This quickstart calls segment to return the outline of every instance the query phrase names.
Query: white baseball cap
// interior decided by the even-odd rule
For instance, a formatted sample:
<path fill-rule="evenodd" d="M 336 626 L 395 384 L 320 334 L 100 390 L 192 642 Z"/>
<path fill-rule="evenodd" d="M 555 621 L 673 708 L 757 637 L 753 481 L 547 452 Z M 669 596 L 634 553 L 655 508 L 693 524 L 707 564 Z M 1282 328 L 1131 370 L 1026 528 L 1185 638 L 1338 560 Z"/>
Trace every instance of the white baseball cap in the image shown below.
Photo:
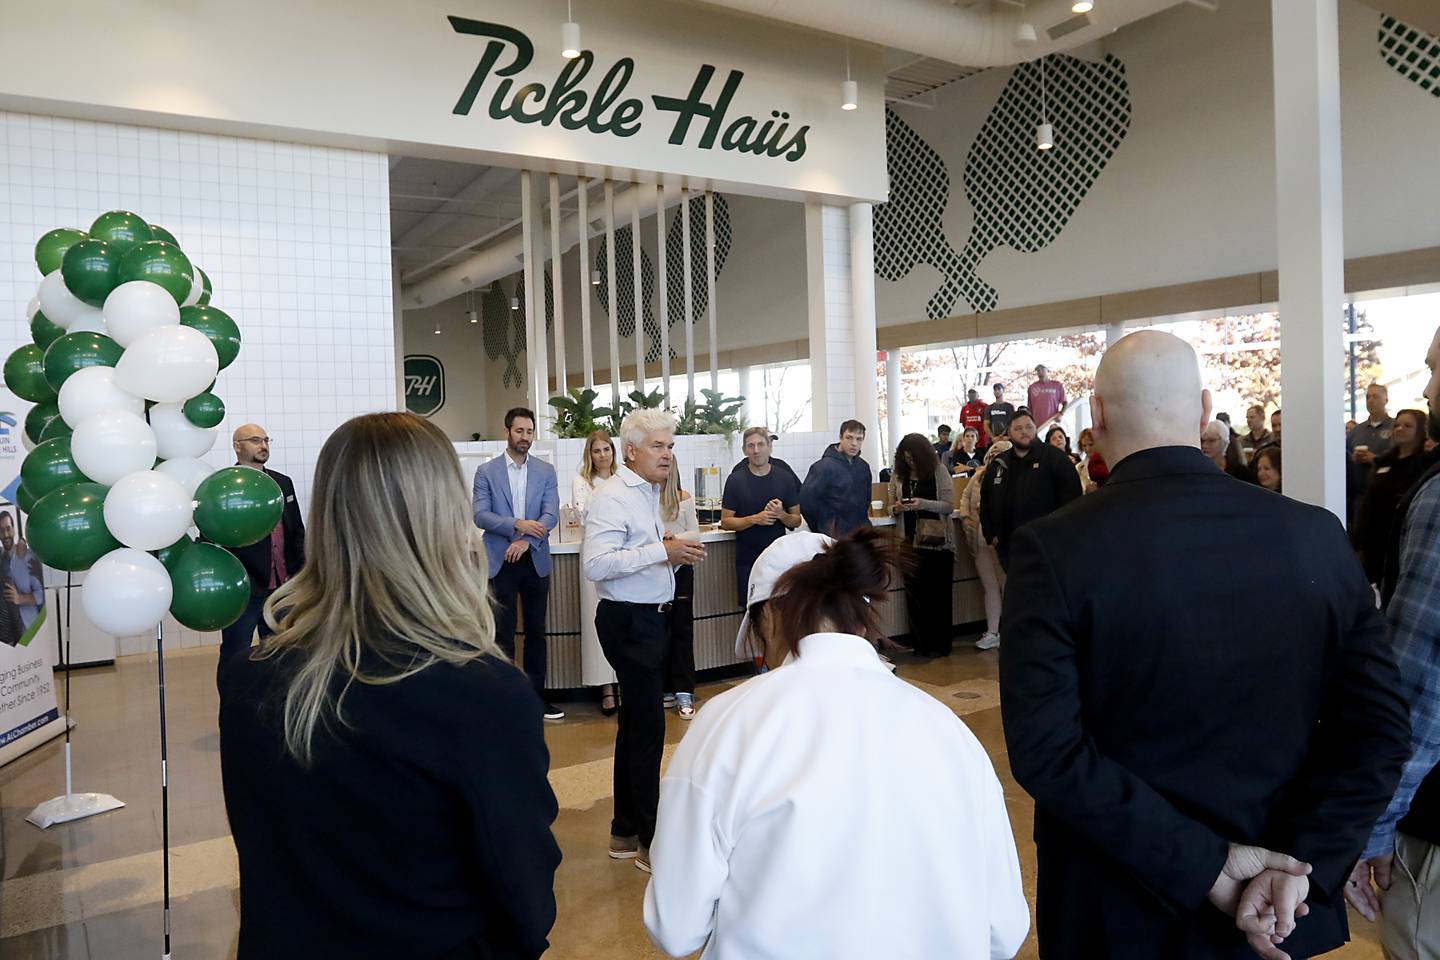
<path fill-rule="evenodd" d="M 812 559 L 835 541 L 829 536 L 806 531 L 801 531 L 782 536 L 770 544 L 756 559 L 750 571 L 744 615 L 737 634 L 735 652 L 738 657 L 755 656 L 750 643 L 750 608 L 757 602 L 770 599 L 774 594 L 776 582 L 789 570 Z"/>

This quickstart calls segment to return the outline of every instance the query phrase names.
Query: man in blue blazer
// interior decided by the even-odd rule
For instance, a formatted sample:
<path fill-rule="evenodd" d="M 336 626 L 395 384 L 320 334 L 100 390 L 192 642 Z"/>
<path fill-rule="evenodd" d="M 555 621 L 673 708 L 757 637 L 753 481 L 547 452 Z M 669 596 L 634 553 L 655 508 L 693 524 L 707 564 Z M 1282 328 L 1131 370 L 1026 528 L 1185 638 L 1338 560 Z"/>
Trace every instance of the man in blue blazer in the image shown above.
<path fill-rule="evenodd" d="M 528 454 L 535 435 L 536 415 L 527 408 L 514 408 L 506 412 L 507 450 L 475 471 L 473 498 L 475 524 L 483 530 L 490 575 L 490 586 L 496 602 L 496 640 L 513 660 L 515 653 L 516 597 L 523 603 L 525 644 L 522 666 L 542 702 L 546 670 L 546 610 L 552 561 L 548 537 L 558 521 L 559 502 L 555 467 Z M 563 720 L 564 712 L 545 700 L 545 720 Z"/>

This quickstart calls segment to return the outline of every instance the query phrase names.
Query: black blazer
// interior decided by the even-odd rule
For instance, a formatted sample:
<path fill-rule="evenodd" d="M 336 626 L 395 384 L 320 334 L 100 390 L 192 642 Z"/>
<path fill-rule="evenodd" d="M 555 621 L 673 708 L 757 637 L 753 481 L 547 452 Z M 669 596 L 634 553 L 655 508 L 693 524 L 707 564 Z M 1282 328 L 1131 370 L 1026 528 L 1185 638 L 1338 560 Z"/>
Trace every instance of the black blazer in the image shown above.
<path fill-rule="evenodd" d="M 348 726 L 317 733 L 313 766 L 303 769 L 285 752 L 280 712 L 284 681 L 295 669 L 285 658 L 228 660 L 220 672 L 220 743 L 224 796 L 239 860 L 241 908 L 238 960 L 297 960 L 310 957 L 355 960 L 531 960 L 543 954 L 556 912 L 552 878 L 562 856 L 550 830 L 558 805 L 547 780 L 548 754 L 542 731 L 541 704 L 522 672 L 490 657 L 459 667 L 437 664 L 392 685 L 351 684 L 342 706 Z"/>
<path fill-rule="evenodd" d="M 1036 800 L 1037 926 L 1042 958 L 1253 958 L 1233 922 L 1205 899 L 1225 860 L 1227 842 L 1256 843 L 1312 863 L 1310 913 L 1282 948 L 1302 958 L 1336 948 L 1347 939 L 1342 884 L 1392 794 L 1409 749 L 1408 712 L 1374 598 L 1340 524 L 1330 513 L 1227 477 L 1195 448 L 1169 447 L 1138 452 L 1115 467 L 1105 488 L 1017 531 L 1012 549 L 1004 605 L 1000 670 L 1003 722 L 1013 775 Z M 1241 583 L 1268 595 L 1241 631 L 1223 593 Z"/>
<path fill-rule="evenodd" d="M 285 498 L 281 521 L 285 540 L 285 555 L 287 575 L 293 578 L 304 564 L 305 554 L 304 544 L 305 532 L 302 513 L 296 497 L 293 481 L 287 476 L 264 467 L 264 472 L 278 484 Z M 244 547 L 226 548 L 241 561 L 250 577 L 253 596 L 268 595 L 272 566 L 270 541 L 268 536 L 255 543 Z"/>

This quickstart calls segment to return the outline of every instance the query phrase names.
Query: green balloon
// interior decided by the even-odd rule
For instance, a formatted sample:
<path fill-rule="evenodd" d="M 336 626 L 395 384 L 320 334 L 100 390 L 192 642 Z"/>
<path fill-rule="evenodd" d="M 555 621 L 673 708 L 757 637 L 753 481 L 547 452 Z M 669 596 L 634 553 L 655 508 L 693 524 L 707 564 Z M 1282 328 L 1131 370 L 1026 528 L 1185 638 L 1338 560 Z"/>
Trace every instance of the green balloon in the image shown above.
<path fill-rule="evenodd" d="M 91 482 L 80 470 L 73 459 L 69 437 L 58 437 L 41 442 L 28 454 L 22 464 L 20 472 L 22 483 L 37 499 L 57 489 L 74 483 Z"/>
<path fill-rule="evenodd" d="M 41 443 L 58 438 L 70 438 L 73 434 L 73 428 L 64 421 L 63 417 L 57 417 L 50 420 L 42 430 L 39 437 Z"/>
<path fill-rule="evenodd" d="M 91 237 L 106 241 L 116 248 L 122 257 L 136 244 L 154 239 L 154 235 L 149 225 L 136 214 L 127 211 L 115 210 L 100 215 L 91 226 L 90 233 Z"/>
<path fill-rule="evenodd" d="M 201 268 L 195 267 L 202 280 L 202 294 L 198 301 L 198 305 L 204 306 L 209 304 L 213 293 L 211 281 L 207 274 Z"/>
<path fill-rule="evenodd" d="M 205 539 L 226 547 L 241 547 L 255 543 L 270 535 L 282 516 L 284 497 L 277 483 L 262 471 L 247 467 L 234 466 L 218 470 L 201 482 L 195 493 L 196 504 L 194 522 Z"/>
<path fill-rule="evenodd" d="M 92 332 L 66 333 L 56 340 L 45 352 L 44 366 L 46 379 L 57 393 L 61 386 L 69 376 L 78 370 L 93 366 L 116 366 L 124 350 L 112 339 L 105 335 Z"/>
<path fill-rule="evenodd" d="M 196 305 L 182 308 L 180 312 L 181 324 L 195 328 L 206 335 L 215 347 L 219 360 L 219 369 L 224 369 L 233 362 L 238 355 L 241 344 L 241 335 L 238 327 L 232 318 L 214 306 Z"/>
<path fill-rule="evenodd" d="M 46 380 L 43 361 L 45 352 L 41 346 L 32 343 L 23 345 L 11 353 L 4 363 L 3 372 L 5 386 L 17 396 L 25 400 L 38 403 L 56 398 L 57 392 Z"/>
<path fill-rule="evenodd" d="M 211 543 L 196 543 L 183 551 L 170 569 L 173 592 L 171 613 L 180 623 L 194 630 L 211 631 L 224 628 L 235 622 L 244 611 L 251 597 L 251 584 L 245 568 L 233 554 Z"/>
<path fill-rule="evenodd" d="M 43 350 L 65 333 L 64 329 L 55 324 L 46 317 L 43 312 L 37 310 L 31 321 L 30 326 L 33 342 Z"/>
<path fill-rule="evenodd" d="M 64 255 L 75 243 L 88 238 L 88 234 L 76 228 L 57 228 L 46 233 L 37 242 L 35 248 L 35 261 L 41 273 L 47 276 L 55 270 L 60 269 Z"/>
<path fill-rule="evenodd" d="M 66 253 L 63 259 L 61 269 L 65 285 L 75 297 L 94 306 L 102 306 L 109 294 L 119 283 L 119 265 L 124 252 L 118 247 L 98 239 L 90 238 L 76 242 Z"/>
<path fill-rule="evenodd" d="M 42 436 L 43 432 L 53 420 L 60 419 L 60 415 L 57 401 L 53 399 L 39 402 L 30 410 L 25 419 L 25 433 L 34 444 L 40 444 L 43 440 Z"/>
<path fill-rule="evenodd" d="M 143 280 L 155 283 L 171 294 L 179 306 L 189 295 L 193 285 L 193 268 L 189 260 L 179 247 L 167 242 L 156 240 L 135 245 L 121 260 L 119 268 L 119 282 L 124 283 L 136 280 Z"/>
<path fill-rule="evenodd" d="M 153 553 L 172 574 L 179 559 L 195 545 L 195 541 L 186 534 L 172 544 Z"/>
<path fill-rule="evenodd" d="M 155 240 L 163 241 L 174 245 L 178 247 L 179 243 L 174 234 L 159 225 L 153 224 L 149 224 L 152 235 Z"/>
<path fill-rule="evenodd" d="M 108 552 L 117 549 L 122 545 L 110 534 L 104 519 L 103 504 L 108 489 L 100 484 L 86 482 L 68 485 L 39 498 L 31 512 L 27 533 L 30 545 L 44 564 L 61 570 L 76 571 L 87 569 Z"/>
<path fill-rule="evenodd" d="M 21 512 L 27 515 L 32 511 L 37 499 L 26 489 L 22 483 L 17 489 L 16 496 L 16 503 Z"/>
<path fill-rule="evenodd" d="M 194 397 L 184 403 L 182 410 L 187 420 L 198 427 L 210 428 L 219 425 L 225 416 L 225 408 L 222 400 L 211 392 L 205 392 Z"/>

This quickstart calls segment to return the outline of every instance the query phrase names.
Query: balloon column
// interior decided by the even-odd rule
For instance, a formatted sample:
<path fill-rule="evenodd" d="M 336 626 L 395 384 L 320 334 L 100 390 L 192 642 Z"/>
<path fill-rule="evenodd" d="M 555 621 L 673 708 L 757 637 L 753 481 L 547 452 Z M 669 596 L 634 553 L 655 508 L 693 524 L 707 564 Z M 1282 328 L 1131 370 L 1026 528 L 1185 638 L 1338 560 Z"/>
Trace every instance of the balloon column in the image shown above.
<path fill-rule="evenodd" d="M 24 443 L 30 452 L 22 465 L 18 504 L 28 516 L 29 543 L 44 564 L 65 571 L 86 570 L 81 603 L 94 625 L 117 636 L 154 631 L 168 610 L 183 625 L 206 632 L 228 626 L 244 611 L 251 591 L 242 563 L 222 547 L 243 547 L 267 536 L 280 518 L 284 500 L 277 484 L 262 472 L 234 466 L 215 471 L 202 459 L 215 444 L 225 405 L 212 391 L 218 372 L 236 359 L 242 338 L 234 320 L 210 303 L 211 281 L 186 255 L 172 234 L 128 211 L 111 211 L 98 217 L 88 231 L 62 227 L 44 234 L 35 245 L 35 261 L 43 278 L 26 314 L 33 340 L 12 351 L 4 365 L 4 383 L 17 396 L 36 404 L 25 419 Z"/>

